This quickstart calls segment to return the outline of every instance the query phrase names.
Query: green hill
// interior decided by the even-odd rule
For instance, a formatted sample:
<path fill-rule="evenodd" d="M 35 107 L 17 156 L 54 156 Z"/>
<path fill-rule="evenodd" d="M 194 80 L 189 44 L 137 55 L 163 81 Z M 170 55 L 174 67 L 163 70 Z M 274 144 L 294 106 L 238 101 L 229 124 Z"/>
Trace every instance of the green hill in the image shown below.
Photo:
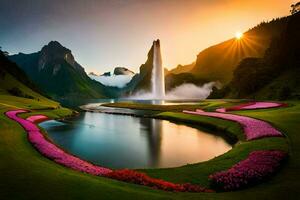
<path fill-rule="evenodd" d="M 210 47 L 200 52 L 197 57 L 196 62 L 191 70 L 191 65 L 187 65 L 185 70 L 183 65 L 178 67 L 170 72 L 174 71 L 174 73 L 178 74 L 178 72 L 191 73 L 199 79 L 202 80 L 214 81 L 218 81 L 222 83 L 228 83 L 232 78 L 234 70 L 239 62 L 243 59 L 247 57 L 262 57 L 265 51 L 270 44 L 271 39 L 274 38 L 279 37 L 281 33 L 284 28 L 289 17 L 285 17 L 283 18 L 275 19 L 269 22 L 264 22 L 244 33 L 243 39 L 239 40 L 233 38 L 223 42 Z"/>
<path fill-rule="evenodd" d="M 300 99 L 300 42 L 300 13 L 296 13 L 288 18 L 287 25 L 280 37 L 273 39 L 270 44 L 263 57 L 261 58 L 247 58 L 241 61 L 234 72 L 233 80 L 223 89 L 219 91 L 215 90 L 211 97 L 214 98 L 242 98 L 265 99 L 277 99 L 281 100 L 290 99 Z"/>
<path fill-rule="evenodd" d="M 4 55 L 2 51 L 0 51 L 0 103 L 1 105 L 17 107 L 24 108 L 28 108 L 35 107 L 36 109 L 41 108 L 49 108 L 53 109 L 61 106 L 59 105 L 60 104 L 45 97 L 39 93 L 39 89 L 29 80 L 24 72 L 14 63 L 8 60 L 8 58 Z"/>

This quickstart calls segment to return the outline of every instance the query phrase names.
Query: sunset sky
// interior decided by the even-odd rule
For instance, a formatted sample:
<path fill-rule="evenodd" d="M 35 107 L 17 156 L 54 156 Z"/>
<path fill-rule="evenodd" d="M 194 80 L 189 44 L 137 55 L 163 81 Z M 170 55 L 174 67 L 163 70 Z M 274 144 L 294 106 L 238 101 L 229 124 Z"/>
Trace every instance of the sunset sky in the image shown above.
<path fill-rule="evenodd" d="M 261 22 L 277 17 L 288 15 L 291 4 L 298 1 L 292 0 L 76 0 L 17 0 L 0 0 L 0 45 L 5 50 L 13 54 L 20 52 L 27 53 L 36 52 L 51 40 L 56 40 L 73 51 L 76 59 L 88 72 L 93 71 L 99 73 L 110 71 L 117 66 L 124 66 L 137 72 L 140 65 L 145 62 L 147 54 L 153 40 L 159 38 L 161 42 L 164 66 L 170 69 L 180 64 L 188 64 L 194 61 L 198 53 L 209 46 L 233 37 L 237 31 L 243 32 Z"/>

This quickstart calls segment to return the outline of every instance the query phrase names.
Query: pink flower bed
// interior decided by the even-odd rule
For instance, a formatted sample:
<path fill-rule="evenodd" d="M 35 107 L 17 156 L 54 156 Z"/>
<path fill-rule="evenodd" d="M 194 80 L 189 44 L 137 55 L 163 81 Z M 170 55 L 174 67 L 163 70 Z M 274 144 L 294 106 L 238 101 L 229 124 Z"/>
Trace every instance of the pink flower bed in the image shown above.
<path fill-rule="evenodd" d="M 15 111 L 10 111 L 6 112 L 6 116 L 10 117 L 9 118 L 14 120 L 15 121 L 16 121 L 23 126 L 23 128 L 27 131 L 39 131 L 39 129 L 36 125 L 31 122 L 24 119 L 18 117 L 17 114 L 28 112 L 25 110 L 13 110 Z"/>
<path fill-rule="evenodd" d="M 43 115 L 33 115 L 35 116 L 31 116 L 25 119 L 27 120 L 34 123 L 39 123 L 43 121 L 48 120 L 48 117 Z"/>
<path fill-rule="evenodd" d="M 25 110 L 16 110 L 5 112 L 6 116 L 22 125 L 28 134 L 28 139 L 32 144 L 41 154 L 57 163 L 75 170 L 87 173 L 93 175 L 103 176 L 122 181 L 146 186 L 162 190 L 178 192 L 213 192 L 215 191 L 197 185 L 193 185 L 189 183 L 182 184 L 178 184 L 150 177 L 145 174 L 132 170 L 127 169 L 114 171 L 110 169 L 98 166 L 78 158 L 65 152 L 61 149 L 46 139 L 34 123 L 49 119 L 45 116 L 39 115 L 29 117 L 25 120 L 17 116 L 17 114 L 28 112 Z M 279 167 L 284 158 L 287 156 L 287 153 L 277 150 L 256 151 L 249 154 L 248 158 L 233 166 L 228 170 L 215 173 L 209 176 L 213 187 L 223 190 L 234 190 L 248 186 L 257 183 L 273 174 Z M 210 112 L 206 112 L 202 110 L 196 110 L 196 112 L 192 111 L 182 111 L 185 113 L 221 118 L 237 122 L 241 124 L 244 130 L 247 140 L 250 140 L 270 136 L 282 136 L 282 134 L 266 122 L 248 117 L 224 113 Z"/>
<path fill-rule="evenodd" d="M 287 153 L 277 150 L 267 150 L 263 151 L 255 151 L 250 154 L 247 159 L 244 160 L 233 166 L 229 169 L 225 171 L 218 172 L 209 176 L 213 187 L 219 189 L 228 191 L 229 190 L 234 190 L 238 189 L 254 184 L 258 183 L 265 179 L 269 177 L 277 171 L 280 166 L 281 162 L 287 157 Z"/>
<path fill-rule="evenodd" d="M 16 121 L 22 125 L 27 132 L 29 140 L 38 151 L 46 157 L 62 165 L 73 169 L 79 171 L 94 175 L 103 175 L 108 173 L 112 171 L 110 169 L 94 165 L 78 158 L 65 152 L 47 140 L 45 138 L 38 128 L 33 122 L 36 120 L 38 121 L 42 119 L 42 116 L 29 118 L 33 121 L 29 121 L 18 117 L 17 114 L 26 112 L 28 111 L 22 110 L 16 110 L 14 111 L 9 111 L 5 114 L 10 118 Z"/>
<path fill-rule="evenodd" d="M 142 173 L 131 170 L 116 170 L 114 171 L 110 169 L 94 165 L 78 158 L 65 152 L 61 149 L 47 140 L 40 131 L 38 127 L 33 123 L 43 121 L 49 118 L 45 117 L 47 116 L 39 115 L 29 117 L 25 120 L 17 116 L 17 114 L 23 113 L 28 111 L 22 110 L 7 111 L 5 115 L 21 124 L 28 134 L 28 138 L 31 143 L 41 154 L 50 159 L 62 165 L 75 170 L 87 173 L 93 175 L 103 176 L 118 180 L 141 185 L 148 186 L 153 188 L 158 189 L 169 191 L 184 192 L 213 192 L 213 190 L 208 189 L 201 187 L 197 185 L 193 185 L 188 183 L 182 184 L 177 184 L 158 179 L 152 178 Z"/>
<path fill-rule="evenodd" d="M 218 112 L 222 112 L 233 111 L 240 110 L 246 106 L 249 106 L 254 104 L 254 102 L 249 102 L 241 104 L 238 105 L 226 108 L 219 108 L 215 110 Z"/>
<path fill-rule="evenodd" d="M 246 138 L 246 140 L 251 140 L 266 137 L 281 137 L 283 136 L 278 130 L 274 128 L 268 123 L 264 121 L 244 116 L 237 115 L 224 113 L 212 112 L 206 112 L 202 110 L 196 110 L 196 112 L 194 111 L 182 111 L 185 113 L 198 115 L 205 116 L 214 117 L 218 118 L 232 121 L 237 122 L 242 125 Z"/>
<path fill-rule="evenodd" d="M 249 102 L 247 103 L 242 104 L 235 106 L 234 106 L 227 108 L 220 108 L 216 109 L 217 112 L 221 112 L 223 113 L 229 111 L 247 110 L 256 109 L 260 109 L 271 108 L 287 106 L 288 105 L 283 103 L 267 102 Z"/>
<path fill-rule="evenodd" d="M 217 111 L 215 112 L 219 112 L 224 113 L 226 112 L 226 108 L 219 108 L 215 110 Z"/>
<path fill-rule="evenodd" d="M 268 102 L 255 102 L 254 104 L 245 106 L 241 109 L 256 109 L 273 108 L 287 106 L 287 105 L 282 103 Z"/>
<path fill-rule="evenodd" d="M 142 185 L 150 187 L 167 191 L 186 192 L 215 192 L 212 190 L 201 187 L 197 185 L 193 185 L 189 183 L 181 184 L 177 184 L 158 179 L 152 178 L 143 173 L 138 172 L 133 170 L 125 169 L 121 170 L 117 170 L 109 173 L 105 175 L 107 177 L 118 180 L 131 183 Z"/>

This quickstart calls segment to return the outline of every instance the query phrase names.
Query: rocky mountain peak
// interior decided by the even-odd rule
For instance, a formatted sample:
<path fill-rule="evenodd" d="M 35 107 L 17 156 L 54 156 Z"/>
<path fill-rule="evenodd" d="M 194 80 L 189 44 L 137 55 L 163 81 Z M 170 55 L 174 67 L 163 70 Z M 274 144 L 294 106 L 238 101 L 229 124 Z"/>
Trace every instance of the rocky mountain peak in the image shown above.
<path fill-rule="evenodd" d="M 134 75 L 134 72 L 124 67 L 116 67 L 114 70 L 114 75 Z"/>
<path fill-rule="evenodd" d="M 50 41 L 49 43 L 42 48 L 41 52 L 44 53 L 45 53 L 52 56 L 59 56 L 64 57 L 65 54 L 71 53 L 71 50 L 68 49 L 61 45 L 59 42 L 55 41 Z"/>
<path fill-rule="evenodd" d="M 40 53 L 39 64 L 38 62 L 39 72 L 42 68 L 43 70 L 47 63 L 52 62 L 59 62 L 60 60 L 64 60 L 68 63 L 73 67 L 78 69 L 80 68 L 76 62 L 73 55 L 72 54 L 71 50 L 63 46 L 57 41 L 51 41 L 41 49 Z"/>

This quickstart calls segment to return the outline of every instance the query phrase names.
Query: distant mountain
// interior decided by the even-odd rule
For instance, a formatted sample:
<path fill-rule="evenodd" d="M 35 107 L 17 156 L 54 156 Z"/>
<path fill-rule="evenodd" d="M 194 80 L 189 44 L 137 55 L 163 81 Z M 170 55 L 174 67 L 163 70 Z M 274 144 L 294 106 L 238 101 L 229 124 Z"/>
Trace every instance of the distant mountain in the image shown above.
<path fill-rule="evenodd" d="M 112 74 L 117 75 L 132 75 L 136 74 L 132 71 L 124 67 L 117 67 L 114 69 L 114 73 Z"/>
<path fill-rule="evenodd" d="M 300 99 L 300 31 L 300 12 L 291 16 L 287 19 L 287 24 L 279 38 L 273 38 L 267 50 L 262 58 L 257 58 L 253 57 L 244 59 L 238 64 L 234 73 L 232 81 L 225 87 L 221 90 L 216 90 L 211 94 L 210 98 L 241 98 L 264 99 L 274 99 L 278 100 L 293 99 Z"/>
<path fill-rule="evenodd" d="M 132 71 L 124 67 L 115 67 L 113 71 L 113 73 L 109 72 L 105 72 L 101 75 L 100 76 L 108 76 L 114 75 L 118 76 L 119 75 L 132 75 L 132 77 L 135 73 Z M 93 72 L 91 72 L 87 75 L 91 76 L 89 75 L 94 76 L 98 76 L 100 75 Z"/>
<path fill-rule="evenodd" d="M 82 98 L 80 99 L 103 98 L 118 95 L 118 90 L 114 88 L 109 88 L 89 78 L 82 66 L 76 62 L 70 50 L 66 48 L 56 41 L 52 41 L 47 45 L 46 45 L 38 52 L 30 54 L 25 54 L 21 53 L 9 57 L 9 59 L 18 64 L 22 68 L 32 81 L 42 89 L 42 91 L 58 101 L 63 101 L 69 99 L 75 99 Z"/>
<path fill-rule="evenodd" d="M 283 18 L 276 19 L 269 22 L 264 22 L 244 33 L 243 37 L 240 41 L 235 38 L 228 40 L 210 47 L 202 51 L 198 54 L 195 62 L 189 65 L 180 65 L 170 71 L 170 73 L 176 74 L 185 73 L 190 73 L 193 74 L 187 77 L 190 79 L 190 76 L 195 76 L 194 80 L 195 79 L 211 81 L 218 81 L 224 84 L 228 83 L 232 78 L 234 70 L 239 62 L 243 59 L 247 57 L 263 57 L 265 51 L 270 44 L 272 38 L 278 38 L 286 26 L 289 17 L 285 17 Z M 185 80 L 186 83 L 190 80 Z"/>
<path fill-rule="evenodd" d="M 89 75 L 94 76 L 98 76 L 96 73 L 92 72 L 91 72 L 87 75 L 91 76 Z"/>
<path fill-rule="evenodd" d="M 111 76 L 111 72 L 105 72 L 100 76 Z"/>
<path fill-rule="evenodd" d="M 286 26 L 289 17 L 283 17 L 285 18 L 276 19 L 269 22 L 264 22 L 246 32 L 241 40 L 234 38 L 208 48 L 204 50 L 198 54 L 195 66 L 191 72 L 197 76 L 203 78 L 209 79 L 212 81 L 219 81 L 222 83 L 228 83 L 232 78 L 234 70 L 239 62 L 243 59 L 247 57 L 262 57 L 270 44 L 272 38 L 278 38 Z"/>
<path fill-rule="evenodd" d="M 185 65 L 180 65 L 180 64 L 175 68 L 174 68 L 167 72 L 169 73 L 178 74 L 183 73 L 187 73 L 191 71 L 194 67 L 195 66 L 195 62 L 193 62 L 193 63 Z"/>
<path fill-rule="evenodd" d="M 115 75 L 106 74 L 102 75 L 97 75 L 93 73 L 89 73 L 88 77 L 89 76 L 92 79 L 106 86 L 115 87 L 116 87 L 119 89 L 119 93 L 120 97 L 125 91 L 123 91 L 124 87 L 126 87 L 126 84 L 130 82 L 133 76 L 133 74 L 131 73 L 127 73 Z"/>

